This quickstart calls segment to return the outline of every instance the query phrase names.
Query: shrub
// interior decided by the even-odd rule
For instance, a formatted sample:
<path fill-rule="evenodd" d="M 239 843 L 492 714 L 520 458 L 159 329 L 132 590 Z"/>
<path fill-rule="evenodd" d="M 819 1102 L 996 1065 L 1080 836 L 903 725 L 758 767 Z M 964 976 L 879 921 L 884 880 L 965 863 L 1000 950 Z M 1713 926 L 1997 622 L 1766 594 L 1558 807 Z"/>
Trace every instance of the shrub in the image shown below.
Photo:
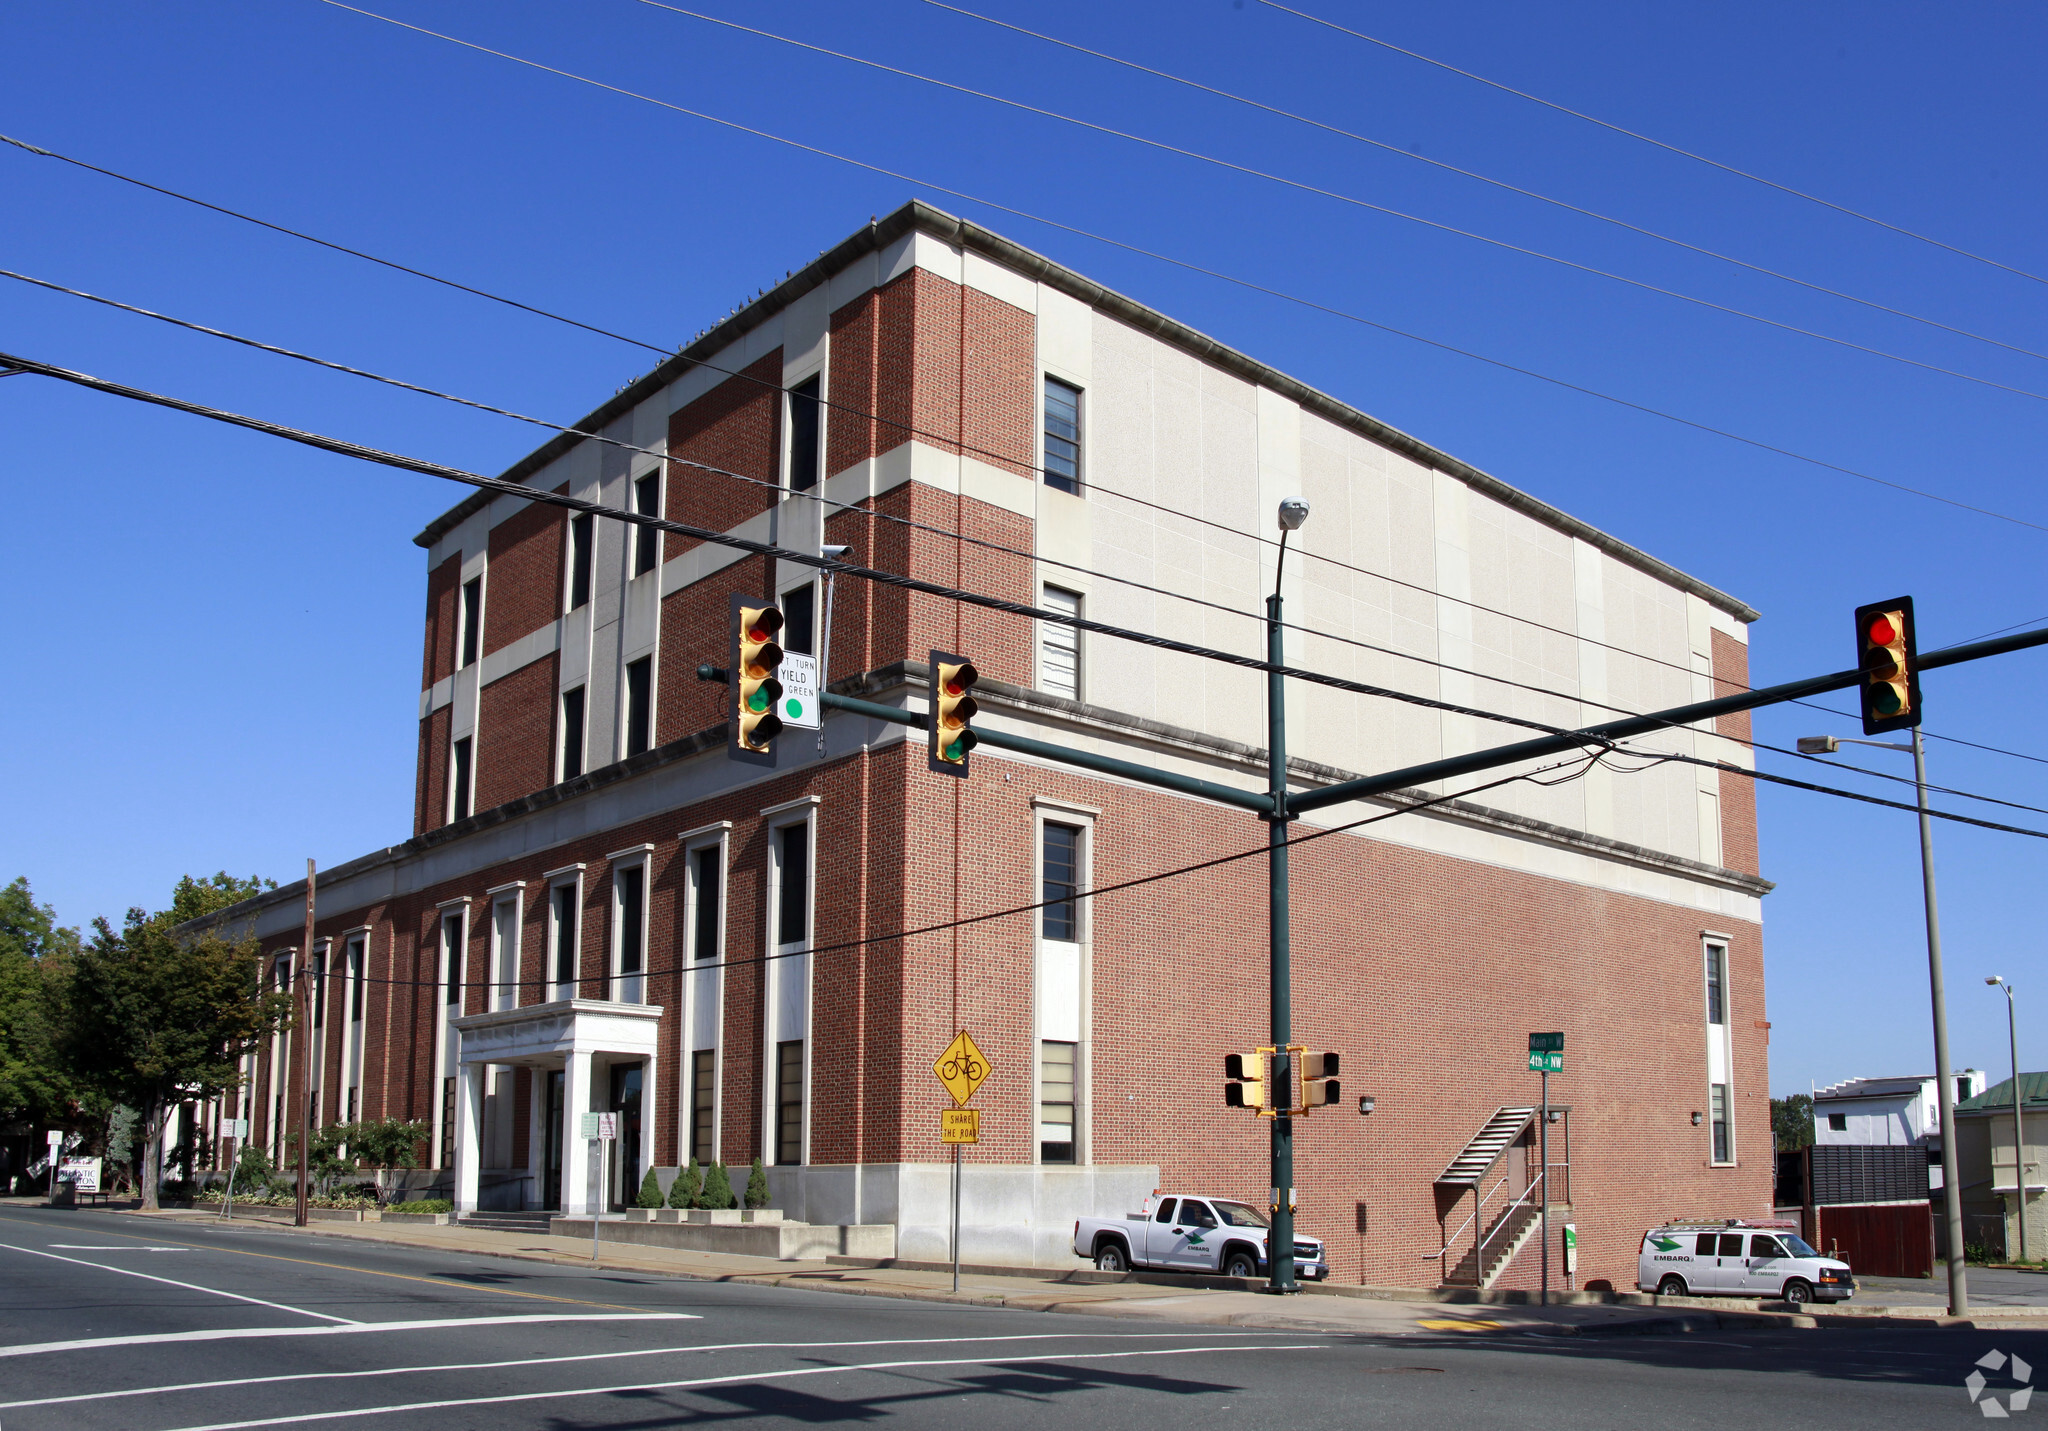
<path fill-rule="evenodd" d="M 664 1198 L 659 1186 L 656 1170 L 651 1165 L 647 1170 L 634 1205 L 640 1209 L 661 1208 L 664 1204 Z"/>
<path fill-rule="evenodd" d="M 454 1211 L 452 1201 L 445 1199 L 421 1199 L 390 1205 L 387 1210 L 395 1213 L 429 1215 L 434 1214 L 450 1214 Z"/>
<path fill-rule="evenodd" d="M 699 1207 L 704 1183 L 703 1173 L 693 1156 L 678 1174 L 671 1186 L 667 1201 L 669 1207 L 679 1209 Z"/>
<path fill-rule="evenodd" d="M 724 1164 L 720 1162 L 714 1162 L 708 1171 L 701 1199 L 701 1206 L 707 1209 L 729 1209 L 735 1207 L 735 1199 L 728 1172 Z"/>
<path fill-rule="evenodd" d="M 750 1208 L 763 1208 L 767 1206 L 769 1197 L 769 1188 L 762 1159 L 757 1155 L 753 1161 L 752 1167 L 745 1191 L 745 1207 Z"/>
<path fill-rule="evenodd" d="M 237 1197 L 243 1197 L 267 1191 L 274 1177 L 275 1169 L 267 1153 L 260 1147 L 244 1146 L 237 1156 L 233 1172 L 233 1190 Z"/>

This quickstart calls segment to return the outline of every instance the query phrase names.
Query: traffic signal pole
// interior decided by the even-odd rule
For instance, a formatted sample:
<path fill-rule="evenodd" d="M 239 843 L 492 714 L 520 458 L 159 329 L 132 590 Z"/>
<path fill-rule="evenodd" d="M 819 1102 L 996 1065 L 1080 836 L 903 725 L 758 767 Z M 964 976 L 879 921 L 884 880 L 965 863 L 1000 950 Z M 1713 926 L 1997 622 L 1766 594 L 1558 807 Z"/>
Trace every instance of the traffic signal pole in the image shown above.
<path fill-rule="evenodd" d="M 1276 668 L 1268 672 L 1270 813 L 1263 815 L 1269 826 L 1270 1038 L 1275 1050 L 1270 1074 L 1274 1115 L 1271 1122 L 1272 1225 L 1268 1237 L 1269 1291 L 1281 1294 L 1298 1293 L 1294 1255 L 1294 1188 L 1291 1109 L 1297 1084 L 1291 1061 L 1291 974 L 1288 824 L 1284 678 Z M 1287 533 L 1283 529 L 1274 592 L 1267 600 L 1268 658 L 1275 668 L 1283 664 L 1282 596 L 1279 583 Z"/>
<path fill-rule="evenodd" d="M 1938 1101 L 1941 1136 L 1944 1216 L 1947 1234 L 1947 1262 L 1950 1316 L 1963 1316 L 1969 1311 L 1956 1143 L 1955 1090 L 1951 1071 L 1940 938 L 1923 738 L 1917 725 L 1912 732 L 1918 804 Z"/>

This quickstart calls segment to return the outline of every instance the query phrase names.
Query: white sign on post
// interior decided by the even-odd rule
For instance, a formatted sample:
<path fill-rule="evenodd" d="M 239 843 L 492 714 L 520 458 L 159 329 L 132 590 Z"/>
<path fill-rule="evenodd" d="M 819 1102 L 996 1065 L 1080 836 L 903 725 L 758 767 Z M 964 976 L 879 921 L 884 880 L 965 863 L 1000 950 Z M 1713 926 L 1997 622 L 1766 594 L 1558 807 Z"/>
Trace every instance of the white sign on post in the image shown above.
<path fill-rule="evenodd" d="M 586 1139 L 615 1140 L 617 1136 L 616 1122 L 617 1116 L 615 1112 L 594 1112 L 583 1114 L 581 1122 L 581 1136 Z"/>
<path fill-rule="evenodd" d="M 101 1160 L 97 1158 L 66 1160 L 60 1165 L 58 1180 L 71 1182 L 76 1193 L 96 1193 L 100 1191 Z"/>
<path fill-rule="evenodd" d="M 239 1117 L 226 1120 L 224 1135 L 229 1138 L 239 1140 L 246 1140 L 248 1136 L 249 1119 Z"/>
<path fill-rule="evenodd" d="M 815 655 L 787 651 L 775 675 L 783 687 L 783 695 L 777 711 L 785 726 L 809 729 L 819 729 L 822 711 L 818 688 L 818 661 Z"/>

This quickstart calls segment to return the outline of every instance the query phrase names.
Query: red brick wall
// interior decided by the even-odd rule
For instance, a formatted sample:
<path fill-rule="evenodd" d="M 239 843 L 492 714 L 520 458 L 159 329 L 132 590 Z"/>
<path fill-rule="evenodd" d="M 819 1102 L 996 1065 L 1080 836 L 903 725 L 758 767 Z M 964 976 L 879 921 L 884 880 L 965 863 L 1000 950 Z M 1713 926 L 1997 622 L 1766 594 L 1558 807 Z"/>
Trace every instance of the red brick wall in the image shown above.
<path fill-rule="evenodd" d="M 459 552 L 429 571 L 428 580 L 422 690 L 454 671 L 457 618 L 456 603 L 462 558 Z"/>
<path fill-rule="evenodd" d="M 542 503 L 534 503 L 491 529 L 489 536 L 489 562 L 482 653 L 486 656 L 551 623 L 560 612 L 563 588 L 562 562 L 565 554 L 567 513 L 563 509 Z"/>
<path fill-rule="evenodd" d="M 767 558 L 748 557 L 662 599 L 655 744 L 664 744 L 724 722 L 732 687 L 697 680 L 696 669 L 701 662 L 723 667 L 730 663 L 730 595 L 765 596 L 772 588 L 771 563 Z"/>
<path fill-rule="evenodd" d="M 779 481 L 782 355 L 779 348 L 669 416 L 669 455 L 685 458 L 764 481 Z M 773 506 L 777 498 L 773 490 L 689 467 L 671 465 L 667 487 L 667 515 L 678 522 L 724 531 Z M 675 558 L 698 544 L 694 539 L 667 533 L 664 560 Z"/>
<path fill-rule="evenodd" d="M 448 789 L 447 785 L 452 708 L 444 704 L 420 722 L 421 732 L 414 832 L 418 834 L 446 824 Z"/>
<path fill-rule="evenodd" d="M 1719 773 L 1719 804 L 1722 826 L 1722 864 L 1727 868 L 1753 874 L 1761 873 L 1754 780 L 1727 772 Z M 1716 698 L 1749 690 L 1748 646 L 1717 630 L 1712 632 L 1711 664 Z M 1746 743 L 1752 738 L 1752 723 L 1749 711 L 1719 716 L 1715 726 L 1720 735 Z"/>
<path fill-rule="evenodd" d="M 481 688 L 474 776 L 476 787 L 475 809 L 484 810 L 553 785 L 554 717 L 557 709 L 558 655 L 551 654 Z"/>

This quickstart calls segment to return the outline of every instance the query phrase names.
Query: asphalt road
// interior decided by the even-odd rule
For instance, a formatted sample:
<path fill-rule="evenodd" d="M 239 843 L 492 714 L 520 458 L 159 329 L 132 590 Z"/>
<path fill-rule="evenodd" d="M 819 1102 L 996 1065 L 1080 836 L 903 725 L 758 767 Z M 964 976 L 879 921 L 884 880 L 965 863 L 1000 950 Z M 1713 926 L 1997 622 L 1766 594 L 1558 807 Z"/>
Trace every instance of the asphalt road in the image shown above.
<path fill-rule="evenodd" d="M 1374 1337 L 1204 1328 L 674 1279 L 312 1237 L 279 1230 L 158 1223 L 101 1213 L 8 1208 L 0 1219 L 0 1431 L 218 1431 L 254 1427 L 491 1428 L 504 1431 L 842 1423 L 971 1431 L 1047 1426 L 1053 1417 L 1087 1429 L 1431 1426 L 1478 1428 L 1782 1425 L 1863 1430 L 1983 1424 L 1964 1379 L 1993 1350 L 2048 1368 L 2048 1333 L 1878 1329 L 1596 1338 L 1425 1331 Z M 2002 1360 L 1988 1393 L 2010 1395 L 2012 1362 Z"/>

